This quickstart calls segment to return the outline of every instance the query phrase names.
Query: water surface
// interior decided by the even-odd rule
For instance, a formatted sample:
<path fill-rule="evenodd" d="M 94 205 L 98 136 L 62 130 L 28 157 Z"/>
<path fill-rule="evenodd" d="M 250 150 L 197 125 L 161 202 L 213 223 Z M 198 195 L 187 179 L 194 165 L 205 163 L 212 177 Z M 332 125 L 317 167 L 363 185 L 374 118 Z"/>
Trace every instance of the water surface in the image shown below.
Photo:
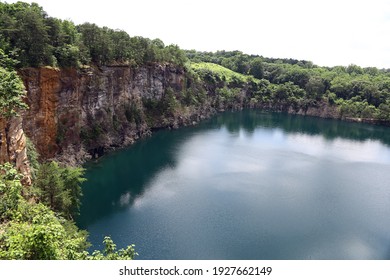
<path fill-rule="evenodd" d="M 140 259 L 390 259 L 390 129 L 386 127 L 248 110 L 248 111 L 221 114 L 197 126 L 171 131 L 160 131 L 128 148 L 104 157 L 97 162 L 88 164 L 87 181 L 83 186 L 84 194 L 79 225 L 89 231 L 93 249 L 101 249 L 100 243 L 105 235 L 110 235 L 120 248 L 134 242 Z"/>

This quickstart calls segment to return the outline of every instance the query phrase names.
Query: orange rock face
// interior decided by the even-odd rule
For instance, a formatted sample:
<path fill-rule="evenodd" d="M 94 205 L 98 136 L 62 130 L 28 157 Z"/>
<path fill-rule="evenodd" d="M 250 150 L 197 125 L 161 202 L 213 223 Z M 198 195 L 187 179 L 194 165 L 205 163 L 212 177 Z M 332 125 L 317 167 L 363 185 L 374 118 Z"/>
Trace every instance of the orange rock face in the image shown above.
<path fill-rule="evenodd" d="M 21 71 L 28 95 L 26 102 L 30 108 L 24 113 L 23 120 L 23 126 L 25 131 L 35 145 L 42 158 L 52 158 L 58 152 L 59 148 L 56 142 L 57 132 L 57 121 L 56 114 L 58 103 L 58 94 L 61 88 L 60 75 L 60 71 L 52 68 L 41 68 L 37 69 L 28 69 Z"/>
<path fill-rule="evenodd" d="M 0 117 L 0 164 L 4 164 L 6 162 L 10 162 L 24 175 L 23 182 L 26 186 L 31 184 L 31 176 L 30 167 L 27 155 L 26 144 L 26 138 L 22 126 L 22 117 L 13 117 L 8 120 Z"/>
<path fill-rule="evenodd" d="M 99 155 L 106 149 L 118 147 L 131 143 L 137 138 L 148 132 L 150 128 L 150 124 L 146 122 L 144 100 L 150 100 L 157 103 L 163 99 L 168 89 L 174 91 L 179 97 L 185 86 L 185 71 L 169 65 L 149 65 L 144 67 L 134 68 L 126 66 L 89 67 L 81 69 L 29 68 L 18 71 L 25 85 L 27 92 L 26 102 L 30 108 L 23 114 L 23 127 L 27 136 L 31 139 L 42 159 L 49 159 L 60 156 L 62 161 L 67 161 L 67 157 L 82 157 L 87 153 L 93 156 Z M 68 161 L 71 162 L 80 162 L 78 158 Z"/>

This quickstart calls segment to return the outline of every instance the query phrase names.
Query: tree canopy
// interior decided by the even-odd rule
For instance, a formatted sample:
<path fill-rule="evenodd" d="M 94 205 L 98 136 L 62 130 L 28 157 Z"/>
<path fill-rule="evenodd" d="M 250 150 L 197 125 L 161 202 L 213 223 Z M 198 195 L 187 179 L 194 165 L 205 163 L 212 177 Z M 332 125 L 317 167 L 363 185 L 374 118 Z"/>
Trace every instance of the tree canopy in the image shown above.
<path fill-rule="evenodd" d="M 50 17 L 40 6 L 35 3 L 30 4 L 22 2 L 10 4 L 0 2 L 0 48 L 19 61 L 18 67 L 32 67 L 45 66 L 74 67 L 92 63 L 100 65 L 113 64 L 144 65 L 143 64 L 159 62 L 172 63 L 183 66 L 187 58 L 182 50 L 175 45 L 165 46 L 163 42 L 159 39 L 152 40 L 138 36 L 132 37 L 122 30 L 114 30 L 107 27 L 100 27 L 92 23 L 86 23 L 76 26 L 73 22 Z"/>
<path fill-rule="evenodd" d="M 49 163 L 42 167 L 46 170 L 49 166 L 56 177 L 60 171 L 60 177 L 53 180 L 51 175 L 40 173 L 39 178 L 48 177 L 45 181 L 52 180 L 52 184 L 67 186 L 55 193 L 41 193 L 33 189 L 29 190 L 24 189 L 20 181 L 22 177 L 11 164 L 7 163 L 0 166 L 0 259 L 39 260 L 49 260 L 58 259 L 67 260 L 86 259 L 97 260 L 101 259 L 118 260 L 133 259 L 137 254 L 134 249 L 134 245 L 130 245 L 126 248 L 117 250 L 115 244 L 110 237 L 105 237 L 103 243 L 105 248 L 101 251 L 95 251 L 91 254 L 86 250 L 90 245 L 87 240 L 87 232 L 78 229 L 71 219 L 65 219 L 68 214 L 67 208 L 61 208 L 60 211 L 53 211 L 54 206 L 51 202 L 44 199 L 47 195 L 53 194 L 63 207 L 63 195 L 66 194 L 67 200 L 72 205 L 72 199 L 79 197 L 79 193 L 73 196 L 72 191 L 83 179 L 78 168 L 74 169 L 70 168 L 60 169 L 56 163 Z M 40 186 L 32 186 L 35 188 Z"/>
<path fill-rule="evenodd" d="M 0 49 L 0 117 L 8 118 L 17 115 L 19 110 L 27 109 L 27 105 L 23 102 L 23 98 L 25 95 L 25 91 L 24 86 L 22 81 L 16 72 L 12 68 L 14 61 L 4 54 L 3 50 Z"/>
<path fill-rule="evenodd" d="M 261 108 L 268 104 L 270 108 L 306 108 L 310 106 L 316 106 L 320 103 L 338 107 L 343 118 L 351 118 L 374 119 L 390 122 L 389 114 L 390 110 L 390 71 L 385 69 L 378 69 L 374 67 L 362 68 L 356 65 L 329 67 L 319 67 L 308 61 L 302 61 L 291 59 L 271 59 L 256 55 L 248 55 L 238 51 L 199 52 L 191 50 L 185 53 L 192 63 L 191 67 L 205 82 L 216 86 L 232 88 L 237 87 L 244 88 L 251 98 L 249 102 L 251 107 L 256 104 Z M 227 75 L 231 77 L 226 80 L 226 69 L 232 70 L 234 74 Z M 231 83 L 231 78 L 236 74 L 235 83 Z M 238 78 L 241 73 L 243 78 Z"/>

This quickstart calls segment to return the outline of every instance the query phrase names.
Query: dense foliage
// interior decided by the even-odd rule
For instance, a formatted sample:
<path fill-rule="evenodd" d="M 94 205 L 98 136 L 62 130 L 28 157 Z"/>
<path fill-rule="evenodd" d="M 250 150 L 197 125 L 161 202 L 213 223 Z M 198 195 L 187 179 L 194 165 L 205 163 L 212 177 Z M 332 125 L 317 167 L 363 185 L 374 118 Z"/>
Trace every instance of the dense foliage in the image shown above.
<path fill-rule="evenodd" d="M 180 65 L 184 64 L 186 57 L 183 52 L 175 45 L 165 46 L 163 42 L 158 39 L 152 40 L 138 36 L 130 37 L 126 32 L 98 26 L 90 23 L 86 23 L 76 26 L 73 22 L 49 17 L 43 9 L 35 3 L 30 4 L 22 2 L 11 4 L 0 2 L 0 49 L 2 49 L 12 57 L 20 61 L 19 67 L 33 66 L 33 67 L 50 65 L 64 67 L 79 66 L 92 63 L 99 64 L 115 64 L 139 65 L 152 62 L 168 62 Z"/>
<path fill-rule="evenodd" d="M 1 166 L 0 183 L 0 194 L 2 202 L 2 207 L 0 211 L 0 259 L 66 259 L 81 258 L 86 247 L 86 236 L 85 232 L 78 231 L 74 224 L 57 215 L 47 207 L 40 203 L 36 203 L 28 196 L 22 196 L 22 186 L 20 182 L 20 178 L 16 171 L 10 164 Z"/>
<path fill-rule="evenodd" d="M 77 215 L 80 207 L 80 199 L 82 195 L 81 184 L 85 179 L 83 178 L 84 170 L 81 168 L 61 167 L 55 162 L 43 163 L 38 170 L 34 185 L 36 188 L 38 200 L 49 207 L 54 211 L 61 214 L 69 219 L 71 219 Z"/>
<path fill-rule="evenodd" d="M 17 115 L 18 110 L 21 110 L 27 108 L 26 104 L 22 100 L 25 94 L 24 86 L 22 81 L 15 71 L 12 68 L 15 62 L 11 59 L 8 58 L 0 48 L 0 117 L 8 118 Z"/>
<path fill-rule="evenodd" d="M 256 55 L 248 55 L 238 51 L 229 52 L 221 51 L 213 53 L 205 52 L 187 51 L 187 55 L 192 62 L 192 69 L 198 73 L 206 83 L 216 84 L 220 87 L 228 86 L 230 88 L 245 88 L 250 96 L 248 102 L 253 105 L 257 103 L 260 108 L 266 106 L 279 109 L 298 108 L 306 109 L 311 106 L 336 106 L 342 118 L 376 119 L 390 122 L 390 71 L 378 69 L 374 67 L 362 68 L 356 65 L 331 67 L 323 67 L 315 66 L 311 62 L 288 59 L 280 60 L 264 58 Z M 222 67 L 232 70 L 236 75 L 228 74 Z M 239 74 L 246 75 L 243 79 Z"/>
<path fill-rule="evenodd" d="M 106 248 L 102 251 L 96 251 L 91 254 L 87 251 L 89 244 L 87 240 L 87 232 L 78 229 L 72 220 L 68 218 L 71 203 L 79 203 L 80 192 L 72 194 L 73 189 L 79 190 L 79 183 L 83 180 L 80 168 L 60 168 L 57 163 L 52 162 L 41 166 L 44 171 L 40 170 L 37 174 L 39 178 L 56 186 L 63 186 L 63 190 L 58 188 L 56 193 L 50 193 L 46 190 L 42 191 L 40 183 L 27 189 L 23 187 L 20 181 L 22 177 L 9 163 L 0 166 L 0 259 L 90 259 L 94 260 L 103 259 L 133 259 L 136 255 L 133 244 L 124 249 L 116 250 L 116 246 L 110 238 L 106 237 L 103 242 Z M 46 198 L 50 195 L 54 196 L 62 208 L 53 212 L 53 206 L 59 206 Z M 53 176 L 45 173 L 49 168 L 53 172 Z M 65 200 L 68 204 L 62 205 Z"/>

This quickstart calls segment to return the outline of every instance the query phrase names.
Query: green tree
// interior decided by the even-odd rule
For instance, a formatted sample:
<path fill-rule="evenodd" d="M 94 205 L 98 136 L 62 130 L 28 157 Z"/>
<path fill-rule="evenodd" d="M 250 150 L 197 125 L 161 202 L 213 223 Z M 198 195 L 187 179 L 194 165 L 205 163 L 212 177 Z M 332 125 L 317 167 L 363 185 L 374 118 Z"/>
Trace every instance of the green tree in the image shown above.
<path fill-rule="evenodd" d="M 1 200 L 0 207 L 0 222 L 5 221 L 10 219 L 14 216 L 19 204 L 20 199 L 22 198 L 21 194 L 22 186 L 20 181 L 22 177 L 17 171 L 10 163 L 5 163 L 4 165 L 0 165 L 0 202 Z"/>
<path fill-rule="evenodd" d="M 40 203 L 36 204 L 23 200 L 19 206 L 17 218 L 11 221 L 4 226 L 4 231 L 0 236 L 0 259 L 24 259 L 28 260 L 39 259 L 47 260 L 56 259 L 72 259 L 83 258 L 85 254 L 86 236 L 83 232 L 76 231 L 72 232 L 65 230 L 70 227 L 65 225 L 69 222 L 57 217 L 54 212 L 44 205 Z"/>
<path fill-rule="evenodd" d="M 263 62 L 262 59 L 257 57 L 252 60 L 251 59 L 250 65 L 249 74 L 254 76 L 254 77 L 258 79 L 262 79 L 264 74 Z"/>
<path fill-rule="evenodd" d="M 10 65 L 12 62 L 4 53 L 0 48 L 0 117 L 8 118 L 17 115 L 19 110 L 27 109 L 27 105 L 22 100 L 25 95 L 25 91 L 24 86 L 22 81 L 15 71 L 10 69 Z"/>
<path fill-rule="evenodd" d="M 338 98 L 348 99 L 352 96 L 353 92 L 353 88 L 350 77 L 351 76 L 344 74 L 335 77 L 331 82 L 331 86 L 330 90 L 336 94 Z"/>
<path fill-rule="evenodd" d="M 79 214 L 80 207 L 81 203 L 82 191 L 81 185 L 86 180 L 84 176 L 85 171 L 83 168 L 73 167 L 64 167 L 61 171 L 61 176 L 60 176 L 62 180 L 64 185 L 64 189 L 65 189 L 69 196 L 70 202 L 70 206 L 63 210 L 66 217 L 73 217 Z"/>
<path fill-rule="evenodd" d="M 124 249 L 120 249 L 118 250 L 116 249 L 116 245 L 112 240 L 110 237 L 106 236 L 103 241 L 104 247 L 103 251 L 95 251 L 91 254 L 93 255 L 87 258 L 89 259 L 96 260 L 131 260 L 135 258 L 138 254 L 136 252 L 134 248 L 134 244 L 128 246 Z"/>
<path fill-rule="evenodd" d="M 307 92 L 309 98 L 315 99 L 319 99 L 324 95 L 325 91 L 325 85 L 321 77 L 317 76 L 311 76 L 305 86 L 305 88 Z"/>
<path fill-rule="evenodd" d="M 388 101 L 385 103 L 380 104 L 378 108 L 379 110 L 378 114 L 378 118 L 384 120 L 390 120 L 390 102 Z"/>
<path fill-rule="evenodd" d="M 40 166 L 34 185 L 37 190 L 37 195 L 40 201 L 51 208 L 52 210 L 62 214 L 64 217 L 71 218 L 78 213 L 80 205 L 80 199 L 82 194 L 81 187 L 82 182 L 86 180 L 83 177 L 84 169 L 80 168 L 64 167 L 60 167 L 57 162 L 53 162 L 45 163 Z"/>
<path fill-rule="evenodd" d="M 346 68 L 346 72 L 350 74 L 360 75 L 364 73 L 364 70 L 360 67 L 356 65 L 352 64 L 350 65 Z"/>
<path fill-rule="evenodd" d="M 130 47 L 130 36 L 124 31 L 116 31 L 112 30 L 110 33 L 113 45 L 113 59 L 116 61 L 121 62 L 125 62 L 129 63 L 130 61 L 130 54 L 131 56 Z"/>
<path fill-rule="evenodd" d="M 0 23 L 6 25 L 1 34 L 7 38 L 10 43 L 12 50 L 16 52 L 20 61 L 22 66 L 34 66 L 51 65 L 52 61 L 52 51 L 47 30 L 45 19 L 47 16 L 43 9 L 36 4 L 29 4 L 21 2 L 14 3 L 3 9 L 3 15 Z"/>
<path fill-rule="evenodd" d="M 82 39 L 83 43 L 89 51 L 92 62 L 99 64 L 103 64 L 103 65 L 112 61 L 114 57 L 113 52 L 113 43 L 110 34 L 111 31 L 107 27 L 101 28 L 94 24 L 89 23 L 85 23 L 78 26 L 78 30 L 82 35 Z"/>
<path fill-rule="evenodd" d="M 34 198 L 27 199 L 22 195 L 23 191 L 23 187 L 20 181 L 22 177 L 11 164 L 7 163 L 0 166 L 0 259 L 37 260 L 50 260 L 54 259 L 65 260 L 101 260 L 105 259 L 112 260 L 129 260 L 134 258 L 137 254 L 134 249 L 134 245 L 131 245 L 124 249 L 117 250 L 115 245 L 109 236 L 104 239 L 105 249 L 102 251 L 96 251 L 90 255 L 86 250 L 90 245 L 87 241 L 87 232 L 79 230 L 73 222 L 62 217 L 45 205 L 39 202 Z M 66 174 L 65 178 L 68 178 L 67 183 L 74 181 L 74 178 L 79 176 Z"/>
<path fill-rule="evenodd" d="M 184 52 L 176 45 L 173 45 L 173 44 L 166 47 L 165 46 L 164 52 L 165 50 L 165 56 L 167 61 L 179 66 L 184 66 L 185 62 L 187 61 L 187 57 L 186 57 Z"/>

